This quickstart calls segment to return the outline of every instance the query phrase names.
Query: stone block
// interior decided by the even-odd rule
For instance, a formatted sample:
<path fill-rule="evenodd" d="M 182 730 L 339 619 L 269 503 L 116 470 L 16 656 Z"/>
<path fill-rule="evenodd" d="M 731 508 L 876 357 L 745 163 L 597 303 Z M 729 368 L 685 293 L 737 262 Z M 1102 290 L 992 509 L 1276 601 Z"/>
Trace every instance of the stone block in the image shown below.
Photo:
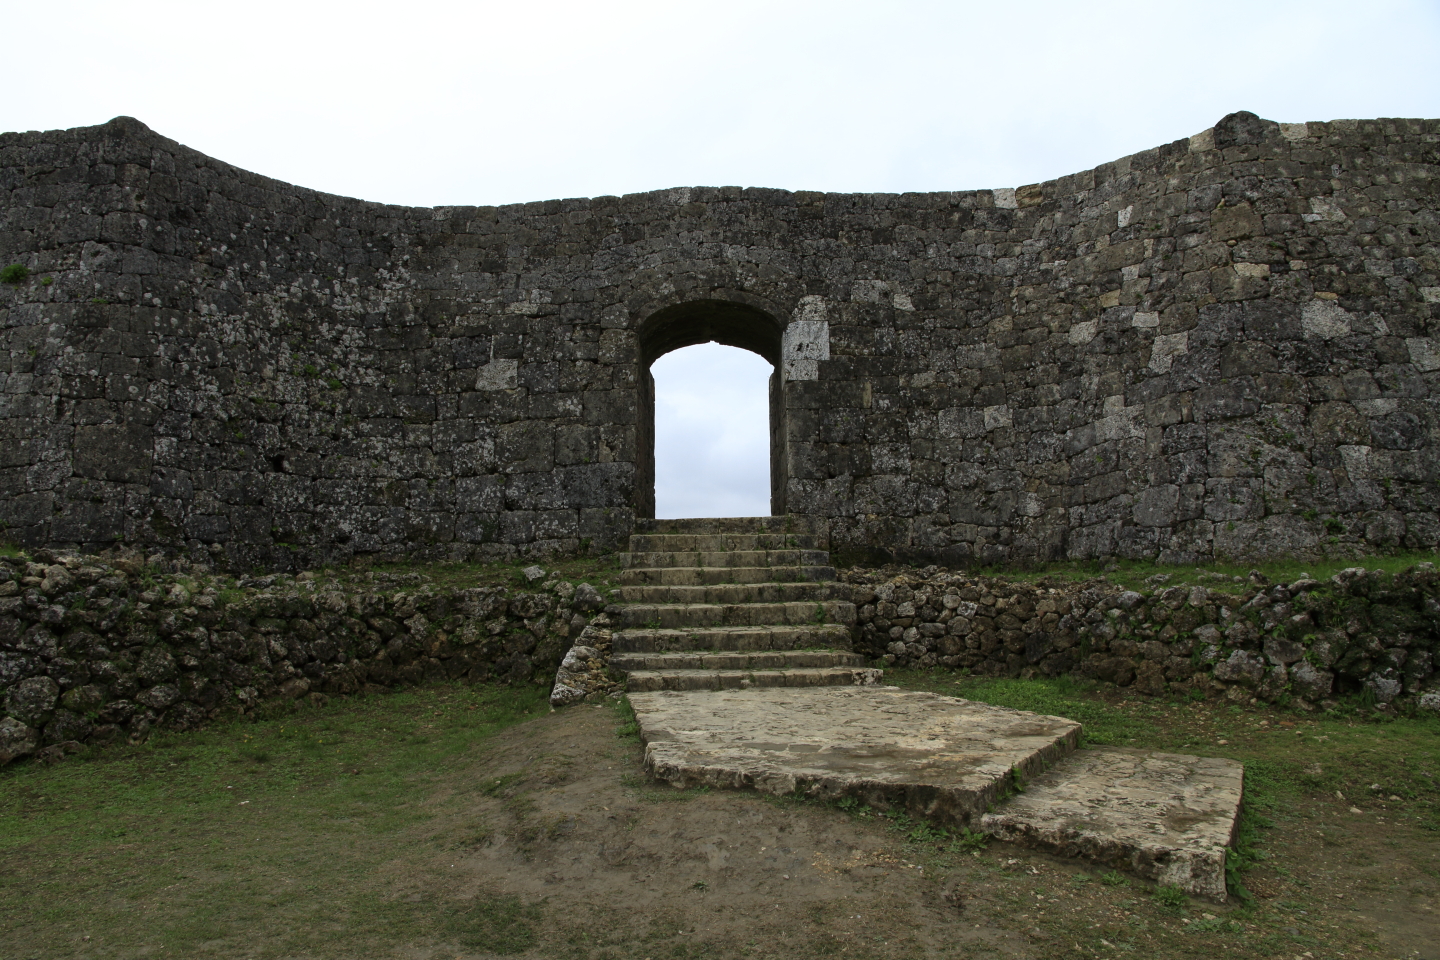
<path fill-rule="evenodd" d="M 825 799 L 852 797 L 882 808 L 898 809 L 951 826 L 977 826 L 986 808 L 1007 793 L 1014 769 L 1026 777 L 1074 749 L 1080 725 L 1066 720 L 930 694 L 885 687 L 836 687 L 801 689 L 783 687 L 713 692 L 664 691 L 631 696 L 640 725 L 647 772 L 678 787 L 701 785 L 752 789 L 779 795 L 799 793 Z"/>
<path fill-rule="evenodd" d="M 982 819 L 982 829 L 1005 840 L 1032 845 L 1064 857 L 1076 857 L 1126 869 L 1159 885 L 1175 885 L 1190 894 L 1221 902 L 1227 899 L 1225 863 L 1240 811 L 1244 780 L 1242 765 L 1231 760 L 1110 748 L 1079 750 L 1025 785 L 1025 791 Z"/>

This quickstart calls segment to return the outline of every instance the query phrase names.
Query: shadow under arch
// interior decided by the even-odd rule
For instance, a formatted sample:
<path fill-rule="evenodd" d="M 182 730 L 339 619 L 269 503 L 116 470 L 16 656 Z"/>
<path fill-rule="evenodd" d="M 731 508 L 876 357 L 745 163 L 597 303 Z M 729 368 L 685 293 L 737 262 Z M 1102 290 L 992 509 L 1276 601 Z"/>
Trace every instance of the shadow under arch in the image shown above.
<path fill-rule="evenodd" d="M 639 411 L 638 428 L 641 459 L 636 494 L 636 517 L 651 518 L 655 517 L 655 382 L 650 370 L 654 362 L 666 354 L 685 347 L 712 342 L 748 350 L 761 356 L 774 367 L 769 379 L 769 410 L 771 515 L 785 513 L 786 461 L 784 454 L 785 423 L 784 394 L 780 368 L 784 323 L 769 310 L 741 301 L 711 298 L 690 300 L 665 306 L 642 318 L 637 330 Z"/>

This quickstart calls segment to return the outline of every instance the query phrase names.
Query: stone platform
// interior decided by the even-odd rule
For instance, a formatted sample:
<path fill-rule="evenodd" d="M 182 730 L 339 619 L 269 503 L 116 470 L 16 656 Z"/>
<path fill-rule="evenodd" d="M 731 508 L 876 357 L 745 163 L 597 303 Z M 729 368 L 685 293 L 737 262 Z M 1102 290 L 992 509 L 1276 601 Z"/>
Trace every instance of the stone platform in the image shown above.
<path fill-rule="evenodd" d="M 678 788 L 703 785 L 832 799 L 851 797 L 880 809 L 899 809 L 946 827 L 971 829 L 1119 869 L 1211 899 L 1225 900 L 1224 861 L 1239 811 L 1244 769 L 1233 761 L 1124 750 L 1075 750 L 1082 727 L 1074 721 L 928 693 L 881 686 L 795 688 L 773 687 L 710 691 L 667 690 L 630 694 L 645 745 L 645 769 Z"/>
<path fill-rule="evenodd" d="M 670 690 L 630 694 L 644 740 L 646 772 L 679 787 L 703 785 L 752 789 L 775 794 L 799 793 L 828 800 L 852 797 L 879 808 L 900 808 L 944 826 L 978 828 L 981 815 L 1012 789 L 1016 775 L 1028 781 L 1076 748 L 1081 726 L 1073 721 L 894 687 L 836 686 L 803 688 L 765 687 L 700 692 Z"/>
<path fill-rule="evenodd" d="M 1024 791 L 981 819 L 982 830 L 1000 838 L 1037 846 L 1063 856 L 1080 857 L 1134 873 L 1159 884 L 1172 884 L 1190 893 L 1221 901 L 1226 899 L 1225 856 L 1235 830 L 1243 791 L 1243 765 L 1232 760 L 1119 749 L 1080 750 L 1027 784 Z"/>

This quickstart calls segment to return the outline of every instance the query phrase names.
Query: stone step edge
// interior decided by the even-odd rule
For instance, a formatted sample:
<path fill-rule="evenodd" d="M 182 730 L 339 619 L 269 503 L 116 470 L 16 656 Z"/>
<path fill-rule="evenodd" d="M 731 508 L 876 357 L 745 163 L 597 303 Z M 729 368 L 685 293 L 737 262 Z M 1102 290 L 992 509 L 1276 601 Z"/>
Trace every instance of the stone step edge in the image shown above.
<path fill-rule="evenodd" d="M 851 639 L 851 630 L 842 623 L 769 623 L 769 625 L 751 626 L 742 625 L 716 626 L 627 626 L 612 632 L 612 640 L 632 639 L 639 640 L 656 639 L 660 640 L 697 639 L 703 636 L 764 636 L 776 633 L 800 633 L 811 632 Z"/>
<path fill-rule="evenodd" d="M 622 570 L 667 569 L 678 567 L 705 569 L 723 569 L 742 566 L 754 568 L 829 566 L 831 561 L 827 550 L 784 548 L 769 550 L 696 551 L 648 551 L 622 553 L 618 558 Z M 768 561 L 773 558 L 782 562 L 755 562 L 737 563 L 736 560 L 755 561 Z M 702 556 L 714 562 L 696 563 Z M 662 562 L 661 558 L 669 558 L 672 562 Z"/>
<path fill-rule="evenodd" d="M 877 668 L 857 666 L 836 666 L 836 667 L 734 670 L 712 669 L 636 670 L 627 674 L 627 689 L 634 692 L 653 692 L 666 689 L 674 689 L 690 691 L 710 689 L 741 689 L 752 686 L 806 687 L 811 686 L 873 686 L 879 684 L 884 671 Z M 714 680 L 714 686 L 696 682 Z M 675 687 L 664 686 L 668 682 L 677 683 Z M 811 682 L 783 682 L 794 679 Z M 817 680 L 833 680 L 837 682 L 813 682 Z"/>
<path fill-rule="evenodd" d="M 838 583 L 838 575 L 835 567 L 828 565 L 793 564 L 764 567 L 655 567 L 621 569 L 620 574 L 621 586 L 687 586 L 742 585 L 753 583 Z M 711 583 L 686 584 L 638 583 L 632 582 L 643 574 L 657 574 L 661 576 L 690 576 L 700 580 L 701 575 L 737 577 L 763 574 L 771 578 L 784 571 L 790 571 L 798 574 L 802 571 L 812 572 L 819 575 L 797 575 L 794 579 L 786 580 L 766 579 L 750 581 L 737 579 L 716 581 Z"/>
<path fill-rule="evenodd" d="M 713 552 L 794 549 L 828 551 L 827 547 L 820 542 L 821 538 L 813 534 L 761 533 L 666 533 L 662 534 L 633 534 L 629 540 L 629 552 Z M 756 540 L 752 546 L 738 546 L 733 543 L 723 544 L 713 547 L 681 547 L 679 542 L 691 542 L 705 540 Z M 759 545 L 763 541 L 774 541 L 764 546 Z M 679 541 L 673 544 L 664 541 Z"/>
<path fill-rule="evenodd" d="M 850 585 L 836 581 L 813 581 L 809 580 L 789 581 L 778 581 L 772 580 L 738 583 L 702 584 L 622 584 L 619 588 L 622 592 L 627 589 L 638 590 L 642 589 L 688 591 L 702 591 L 729 588 L 743 588 L 755 590 L 778 588 L 783 590 L 793 588 L 823 588 L 833 590 L 846 588 Z M 653 603 L 664 601 L 626 600 L 623 603 Z M 792 600 L 756 601 L 759 602 L 807 602 Z M 825 597 L 824 600 L 840 600 L 849 598 Z M 667 568 L 671 569 L 708 569 L 706 568 Z M 750 569 L 770 570 L 775 568 L 745 568 Z"/>
<path fill-rule="evenodd" d="M 681 665 L 684 661 L 707 659 L 739 662 L 757 658 L 796 659 L 819 656 L 831 657 L 846 661 L 824 665 L 828 667 L 870 667 L 862 654 L 834 648 L 793 648 L 781 650 L 733 651 L 694 651 L 632 652 L 612 653 L 610 665 L 621 670 L 680 670 L 687 669 L 710 670 L 744 669 L 763 670 L 792 669 L 785 666 L 728 667 L 722 664 L 688 667 Z M 654 666 L 627 667 L 626 663 L 633 661 L 651 662 L 675 660 L 676 666 L 667 666 L 663 662 Z M 794 669 L 822 669 L 813 665 L 797 665 Z"/>
<path fill-rule="evenodd" d="M 778 516 L 713 518 L 679 518 L 669 519 L 637 518 L 631 532 L 638 534 L 690 534 L 721 535 L 729 533 L 786 533 L 807 534 L 828 537 L 828 522 L 822 518 L 815 518 L 804 515 L 787 514 Z"/>

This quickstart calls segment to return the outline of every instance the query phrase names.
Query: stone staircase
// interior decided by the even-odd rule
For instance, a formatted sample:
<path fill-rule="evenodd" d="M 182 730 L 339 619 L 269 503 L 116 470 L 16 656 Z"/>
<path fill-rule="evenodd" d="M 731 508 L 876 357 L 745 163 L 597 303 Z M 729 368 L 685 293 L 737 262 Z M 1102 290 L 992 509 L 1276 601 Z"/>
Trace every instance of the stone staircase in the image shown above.
<path fill-rule="evenodd" d="M 610 665 L 626 675 L 628 691 L 743 689 L 753 687 L 793 687 L 874 685 L 882 675 L 851 650 L 856 612 L 829 559 L 823 522 L 806 517 L 775 517 L 638 521 L 625 554 Z"/>
<path fill-rule="evenodd" d="M 609 666 L 623 673 L 645 749 L 644 771 L 679 788 L 705 786 L 858 801 L 883 810 L 902 810 L 950 829 L 976 830 L 1069 857 L 1080 856 L 1218 901 L 1226 899 L 1225 860 L 1240 807 L 1244 769 L 1234 761 L 1116 749 L 1078 751 L 1081 725 L 1071 720 L 879 684 L 881 670 L 866 667 L 851 645 L 857 612 L 829 560 L 823 523 L 801 517 L 639 520 L 623 562 L 618 602 L 606 608 L 611 628 Z"/>

